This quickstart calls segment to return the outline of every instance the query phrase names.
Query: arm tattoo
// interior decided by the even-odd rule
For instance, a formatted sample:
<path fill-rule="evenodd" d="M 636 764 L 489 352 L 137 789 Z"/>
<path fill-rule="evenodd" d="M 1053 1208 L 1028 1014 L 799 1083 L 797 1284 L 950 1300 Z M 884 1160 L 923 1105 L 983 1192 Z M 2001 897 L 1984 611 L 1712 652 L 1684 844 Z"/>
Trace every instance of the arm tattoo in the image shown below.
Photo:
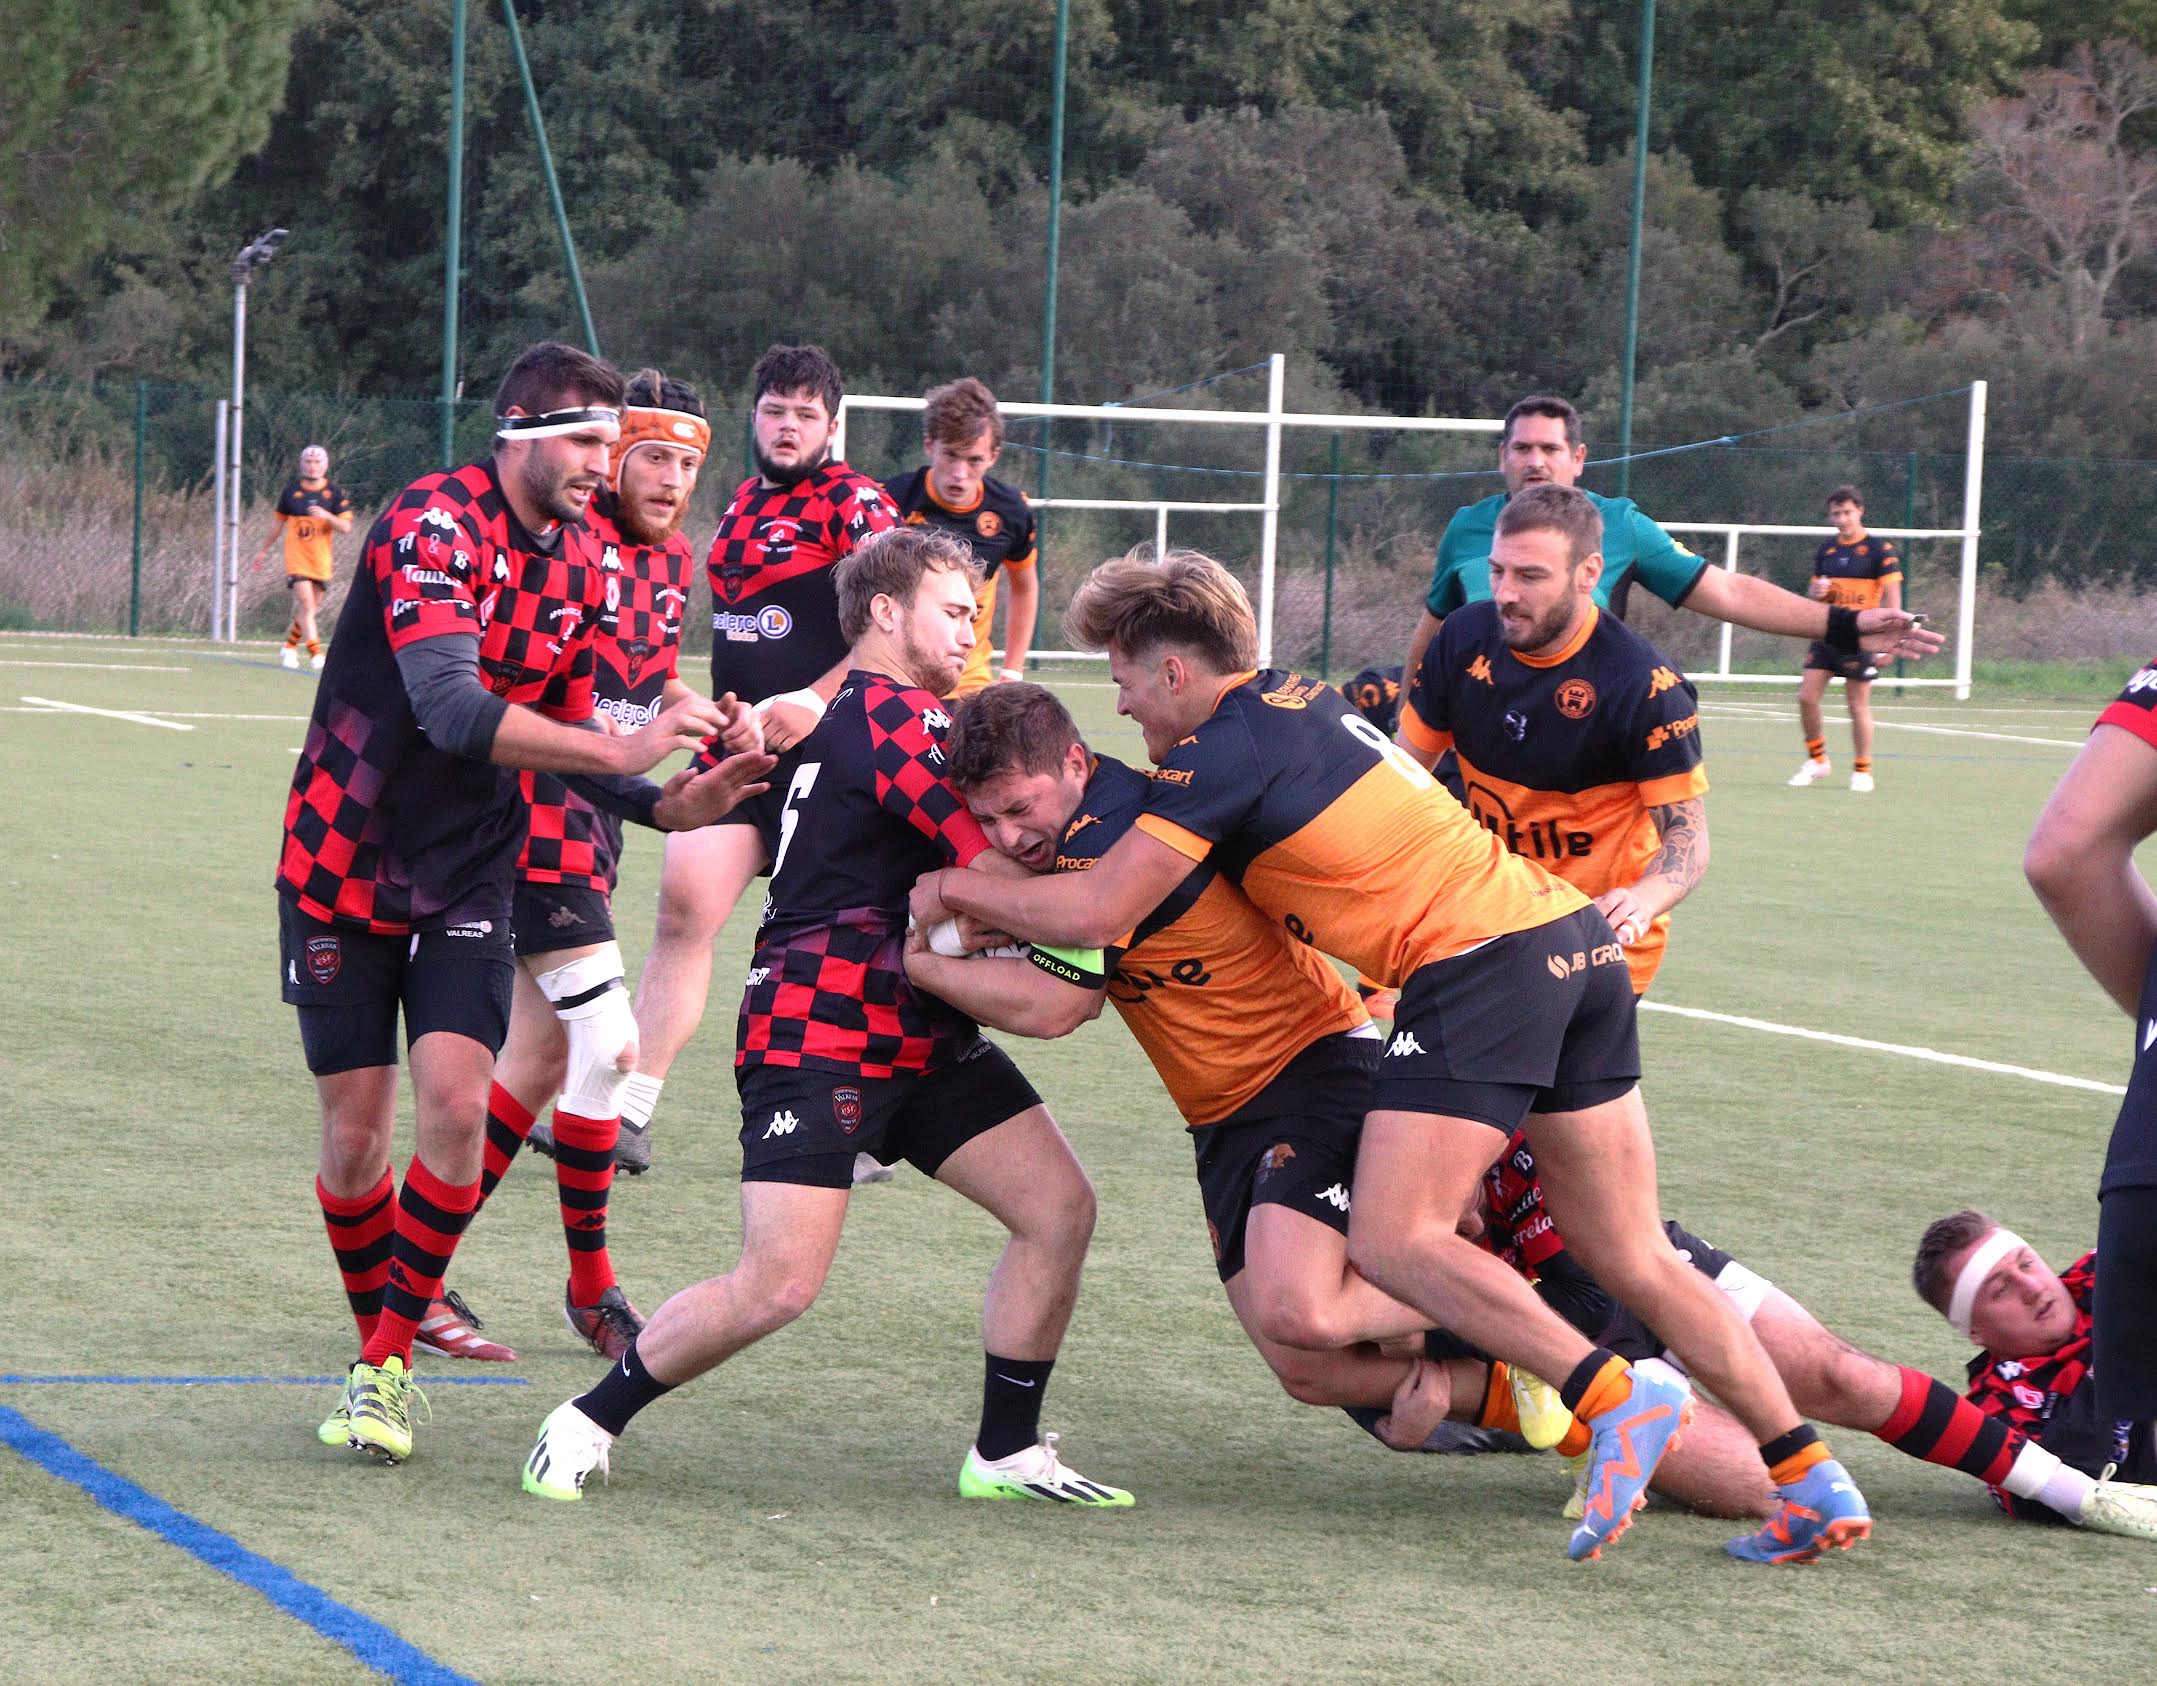
<path fill-rule="evenodd" d="M 1697 797 L 1652 808 L 1649 812 L 1659 834 L 1660 846 L 1641 876 L 1662 876 L 1680 885 L 1689 893 L 1706 869 L 1707 833 L 1703 798 Z"/>

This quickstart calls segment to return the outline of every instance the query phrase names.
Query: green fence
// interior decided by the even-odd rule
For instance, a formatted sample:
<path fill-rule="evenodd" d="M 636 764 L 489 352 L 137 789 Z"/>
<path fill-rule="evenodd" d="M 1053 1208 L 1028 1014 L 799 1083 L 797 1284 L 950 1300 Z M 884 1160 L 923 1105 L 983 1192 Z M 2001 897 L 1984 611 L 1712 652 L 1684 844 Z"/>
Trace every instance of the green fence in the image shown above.
<path fill-rule="evenodd" d="M 0 383 L 0 445 L 11 471 L 0 491 L 0 627 L 205 635 L 209 631 L 216 391 L 157 383 Z M 1490 436 L 1292 429 L 1284 436 L 1275 643 L 1280 659 L 1338 674 L 1400 657 L 1445 519 L 1498 486 Z M 1988 458 L 1975 653 L 1979 663 L 2122 664 L 2157 647 L 2157 463 Z M 1827 489 L 1847 480 L 1863 487 L 1874 526 L 1955 527 L 1961 519 L 1964 458 L 1937 442 L 1959 437 L 1963 399 L 1952 393 L 1894 416 L 1861 415 L 1780 435 L 1635 457 L 1629 490 L 1648 513 L 1671 522 L 1815 523 Z M 246 408 L 240 623 L 244 636 L 275 635 L 286 615 L 278 557 L 246 566 L 271 530 L 271 504 L 305 444 L 322 444 L 364 524 L 399 487 L 437 465 L 438 402 L 256 390 Z M 1052 496 L 1252 503 L 1262 499 L 1262 434 L 1254 429 L 1106 422 L 1013 423 L 1000 473 L 1033 488 L 1046 470 Z M 1061 643 L 1055 618 L 1088 565 L 1156 535 L 1151 513 L 1049 509 L 1043 513 L 1044 645 Z M 893 473 L 919 459 L 917 417 L 850 412 L 848 455 L 868 473 Z M 1260 523 L 1255 513 L 1175 514 L 1170 542 L 1208 550 L 1254 578 Z M 1960 548 L 1951 539 L 1907 542 L 1908 599 L 1953 626 Z M 1748 535 L 1739 553 L 1744 570 L 1801 587 L 1813 540 Z M 1718 628 L 1644 604 L 1640 622 L 1694 668 L 1713 665 Z M 742 464 L 737 445 L 709 466 L 688 526 L 701 547 Z M 1262 406 L 1263 378 L 1243 370 L 1174 401 L 1246 410 Z M 1779 670 L 1791 661 L 1786 642 L 1740 634 L 1735 666 Z M 466 401 L 454 417 L 459 452 L 475 457 L 488 447 L 485 405 Z M 742 442 L 743 423 L 721 400 L 719 437 Z M 1598 463 L 1585 483 L 1614 492 L 1616 468 Z M 340 577 L 358 553 L 358 533 L 339 542 Z M 1928 448 L 1890 448 L 1898 435 Z"/>

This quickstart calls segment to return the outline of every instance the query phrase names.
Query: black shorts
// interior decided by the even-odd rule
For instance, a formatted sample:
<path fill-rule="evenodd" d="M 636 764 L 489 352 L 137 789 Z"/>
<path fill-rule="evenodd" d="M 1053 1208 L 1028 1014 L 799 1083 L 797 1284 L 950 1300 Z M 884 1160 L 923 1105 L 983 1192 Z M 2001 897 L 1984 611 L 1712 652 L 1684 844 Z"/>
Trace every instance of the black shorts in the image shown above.
<path fill-rule="evenodd" d="M 1823 641 L 1814 641 L 1809 646 L 1804 666 L 1805 670 L 1819 670 L 1848 681 L 1869 682 L 1877 678 L 1879 671 L 1875 657 L 1868 653 L 1846 654 Z"/>
<path fill-rule="evenodd" d="M 2127 1090 L 2110 1137 L 2099 1186 L 2100 1197 L 2117 1189 L 2157 1187 L 2157 1044 L 2142 1028 L 2157 1021 L 2157 954 L 2153 957 L 2143 985 L 2136 1022 L 2136 1052 Z"/>
<path fill-rule="evenodd" d="M 410 935 L 382 935 L 316 920 L 279 896 L 282 1000 L 297 1007 L 309 1071 L 318 1076 L 397 1063 L 396 1025 L 402 1008 L 407 1045 L 432 1031 L 468 1036 L 498 1054 L 506 1035 L 515 965 L 507 917 L 482 918 Z"/>
<path fill-rule="evenodd" d="M 1202 1204 L 1221 1281 L 1228 1281 L 1244 1270 L 1246 1229 L 1252 1207 L 1263 1204 L 1282 1204 L 1347 1233 L 1357 1148 L 1380 1044 L 1376 1038 L 1339 1033 L 1310 1044 L 1247 1105 L 1217 1123 L 1191 1127 Z"/>
<path fill-rule="evenodd" d="M 742 1179 L 831 1188 L 850 1187 L 856 1155 L 865 1151 L 887 1166 L 903 1158 L 930 1177 L 959 1147 L 1040 1103 L 1038 1092 L 1000 1048 L 982 1038 L 951 1064 L 919 1077 L 875 1078 L 827 1070 L 760 1064 L 736 1068 L 744 1123 L 739 1136 L 743 1152 Z"/>
<path fill-rule="evenodd" d="M 512 915 L 515 954 L 522 957 L 605 943 L 615 939 L 609 892 L 592 886 L 552 883 L 535 883 L 520 879 L 515 886 Z"/>
<path fill-rule="evenodd" d="M 1603 915 L 1589 905 L 1548 924 L 1494 939 L 1466 953 L 1419 968 L 1405 981 L 1373 1086 L 1372 1109 L 1469 1118 L 1509 1135 L 1532 1112 L 1573 1112 L 1606 1103 L 1627 1093 L 1640 1080 L 1637 1005 L 1623 951 Z"/>
<path fill-rule="evenodd" d="M 1674 1249 L 1729 1297 L 1748 1324 L 1773 1285 L 1720 1249 L 1688 1231 L 1674 1221 L 1666 1220 L 1662 1226 Z M 1658 1357 L 1683 1369 L 1661 1336 L 1625 1306 L 1614 1302 L 1609 1321 L 1600 1332 L 1590 1331 L 1591 1338 L 1631 1362 Z"/>

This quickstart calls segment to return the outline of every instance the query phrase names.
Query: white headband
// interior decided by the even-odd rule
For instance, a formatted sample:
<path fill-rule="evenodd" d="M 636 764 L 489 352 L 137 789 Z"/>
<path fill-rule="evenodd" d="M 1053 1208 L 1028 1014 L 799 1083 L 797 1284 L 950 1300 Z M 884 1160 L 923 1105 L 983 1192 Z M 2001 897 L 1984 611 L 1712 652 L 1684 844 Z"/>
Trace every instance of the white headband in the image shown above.
<path fill-rule="evenodd" d="M 2002 1226 L 1995 1229 L 1974 1249 L 1958 1274 L 1947 1310 L 1948 1321 L 1964 1339 L 1972 1339 L 1971 1318 L 1979 1291 L 2002 1258 L 2026 1246 L 2023 1238 Z"/>
<path fill-rule="evenodd" d="M 600 423 L 609 426 L 608 443 L 619 435 L 620 413 L 611 407 L 590 406 L 559 409 L 539 415 L 497 416 L 496 439 L 535 439 L 571 434 Z"/>

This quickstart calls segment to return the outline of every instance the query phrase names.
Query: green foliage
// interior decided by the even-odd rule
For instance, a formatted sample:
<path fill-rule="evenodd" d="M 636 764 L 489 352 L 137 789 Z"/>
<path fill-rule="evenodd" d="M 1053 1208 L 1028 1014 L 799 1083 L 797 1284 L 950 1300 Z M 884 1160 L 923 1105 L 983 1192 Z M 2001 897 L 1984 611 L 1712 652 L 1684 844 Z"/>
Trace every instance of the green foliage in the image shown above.
<path fill-rule="evenodd" d="M 67 268 L 108 247 L 135 219 L 165 217 L 194 199 L 264 141 L 291 67 L 292 32 L 307 0 L 143 0 L 116 8 L 87 8 L 60 0 L 12 0 L 4 15 L 11 58 L 6 99 L 0 103 L 0 333 L 34 324 Z"/>

